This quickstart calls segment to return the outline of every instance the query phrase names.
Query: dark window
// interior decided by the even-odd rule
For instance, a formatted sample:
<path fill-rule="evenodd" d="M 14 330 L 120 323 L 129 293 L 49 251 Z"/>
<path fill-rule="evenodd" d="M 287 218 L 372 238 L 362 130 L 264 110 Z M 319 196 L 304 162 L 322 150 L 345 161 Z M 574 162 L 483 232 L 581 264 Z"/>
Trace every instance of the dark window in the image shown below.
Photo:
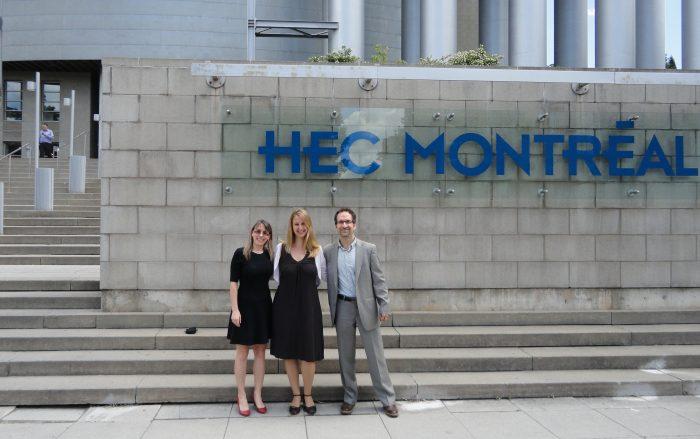
<path fill-rule="evenodd" d="M 12 121 L 22 121 L 22 89 L 23 83 L 20 81 L 13 81 L 9 80 L 5 82 L 4 92 L 5 112 L 5 120 Z"/>
<path fill-rule="evenodd" d="M 60 121 L 60 85 L 58 84 L 44 83 L 46 84 L 42 84 L 43 88 L 43 115 L 42 120 L 46 122 Z"/>

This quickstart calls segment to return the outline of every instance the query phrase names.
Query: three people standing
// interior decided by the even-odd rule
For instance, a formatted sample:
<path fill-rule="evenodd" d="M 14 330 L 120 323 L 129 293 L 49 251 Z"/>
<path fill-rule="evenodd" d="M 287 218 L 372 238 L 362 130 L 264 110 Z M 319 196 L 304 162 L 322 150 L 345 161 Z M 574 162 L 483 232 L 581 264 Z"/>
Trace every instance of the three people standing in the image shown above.
<path fill-rule="evenodd" d="M 334 219 L 339 238 L 338 242 L 321 248 L 317 241 L 310 216 L 304 209 L 295 209 L 289 218 L 286 240 L 277 245 L 274 254 L 274 263 L 270 262 L 271 226 L 261 219 L 253 227 L 248 245 L 234 253 L 231 268 L 231 295 L 232 310 L 229 328 L 229 340 L 237 345 L 235 368 L 240 413 L 244 416 L 250 415 L 244 389 L 248 346 L 253 346 L 255 387 L 253 395 L 256 411 L 266 413 L 261 394 L 264 372 L 265 342 L 270 339 L 270 351 L 275 357 L 283 359 L 292 394 L 289 410 L 290 414 L 298 414 L 302 409 L 311 416 L 317 412 L 312 393 L 317 361 L 324 359 L 323 325 L 318 290 L 321 281 L 328 279 L 328 297 L 332 322 L 336 328 L 342 381 L 344 392 L 341 414 L 350 415 L 359 396 L 355 372 L 355 329 L 359 329 L 365 347 L 372 384 L 387 416 L 398 417 L 394 392 L 383 351 L 380 322 L 389 318 L 388 291 L 375 245 L 359 240 L 355 236 L 357 216 L 352 209 L 342 208 L 336 212 Z M 271 273 L 279 285 L 270 311 L 268 282 Z M 260 300 L 253 306 L 246 301 L 253 289 Z M 300 372 L 303 380 L 303 394 L 299 380 Z"/>

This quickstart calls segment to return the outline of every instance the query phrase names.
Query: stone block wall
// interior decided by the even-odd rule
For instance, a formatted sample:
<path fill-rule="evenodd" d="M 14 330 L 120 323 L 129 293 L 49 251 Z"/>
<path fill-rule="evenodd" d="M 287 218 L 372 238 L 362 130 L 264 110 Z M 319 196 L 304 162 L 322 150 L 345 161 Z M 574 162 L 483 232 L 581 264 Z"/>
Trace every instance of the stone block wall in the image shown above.
<path fill-rule="evenodd" d="M 103 77 L 103 126 L 100 170 L 102 179 L 101 282 L 105 310 L 226 310 L 229 262 L 234 249 L 242 245 L 252 222 L 261 217 L 271 222 L 277 239 L 283 235 L 291 208 L 301 206 L 309 209 L 322 244 L 334 238 L 333 214 L 339 206 L 351 206 L 359 211 L 358 236 L 376 243 L 399 308 L 409 309 L 589 309 L 593 308 L 700 305 L 700 209 L 698 177 L 670 178 L 656 171 L 627 181 L 610 176 L 591 177 L 582 166 L 577 177 L 560 172 L 565 165 L 558 159 L 555 176 L 543 176 L 541 152 L 534 143 L 531 176 L 509 167 L 504 177 L 490 171 L 476 178 L 465 178 L 446 165 L 445 175 L 435 175 L 434 161 L 417 158 L 415 175 L 403 172 L 403 133 L 384 137 L 377 152 L 383 168 L 365 178 L 333 178 L 308 172 L 289 173 L 289 159 L 277 159 L 275 175 L 265 174 L 264 158 L 257 153 L 266 129 L 274 130 L 281 145 L 288 141 L 291 129 L 302 130 L 302 145 L 308 144 L 308 130 L 332 128 L 329 111 L 351 107 L 367 112 L 394 107 L 411 119 L 410 134 L 425 143 L 444 131 L 449 143 L 459 132 L 476 132 L 495 142 L 496 134 L 518 146 L 520 133 L 594 134 L 603 139 L 615 132 L 614 121 L 640 114 L 635 130 L 624 132 L 644 144 L 656 134 L 665 147 L 675 134 L 685 136 L 686 165 L 698 166 L 700 130 L 700 86 L 591 84 L 591 92 L 577 97 L 568 83 L 410 80 L 381 80 L 373 92 L 361 91 L 355 79 L 251 77 L 228 77 L 224 88 L 209 88 L 202 77 L 193 77 L 186 62 L 159 63 L 107 60 Z M 455 113 L 452 122 L 432 120 L 433 113 Z M 477 156 L 465 145 L 462 156 L 468 163 Z M 550 113 L 543 122 L 536 121 L 542 113 Z M 641 148 L 631 161 L 638 163 Z M 630 188 L 640 192 L 629 197 Z"/>

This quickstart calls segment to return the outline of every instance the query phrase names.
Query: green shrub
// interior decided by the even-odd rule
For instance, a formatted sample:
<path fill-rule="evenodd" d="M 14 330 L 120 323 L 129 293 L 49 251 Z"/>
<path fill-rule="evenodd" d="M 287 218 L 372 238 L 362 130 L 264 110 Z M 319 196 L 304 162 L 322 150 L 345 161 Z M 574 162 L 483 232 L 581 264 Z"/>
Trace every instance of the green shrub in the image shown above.
<path fill-rule="evenodd" d="M 387 64 L 388 62 L 389 47 L 380 45 L 381 44 L 377 44 L 373 46 L 374 53 L 371 57 L 371 62 L 374 64 Z"/>
<path fill-rule="evenodd" d="M 318 63 L 356 63 L 360 61 L 360 58 L 352 54 L 352 49 L 345 46 L 343 46 L 338 50 L 325 55 L 313 56 L 308 59 L 309 62 Z"/>
<path fill-rule="evenodd" d="M 500 55 L 488 53 L 481 44 L 477 49 L 473 49 L 459 52 L 439 58 L 433 58 L 429 57 L 420 59 L 418 64 L 425 65 L 445 66 L 454 65 L 483 66 L 497 65 L 501 57 Z"/>

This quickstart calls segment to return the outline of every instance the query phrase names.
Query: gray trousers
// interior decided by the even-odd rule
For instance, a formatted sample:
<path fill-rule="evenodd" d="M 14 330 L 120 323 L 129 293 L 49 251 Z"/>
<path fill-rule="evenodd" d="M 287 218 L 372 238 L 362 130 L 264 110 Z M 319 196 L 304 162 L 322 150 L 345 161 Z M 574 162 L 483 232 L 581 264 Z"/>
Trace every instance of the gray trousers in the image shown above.
<path fill-rule="evenodd" d="M 369 331 L 365 330 L 359 320 L 356 302 L 339 301 L 336 308 L 336 328 L 340 367 L 342 383 L 344 388 L 344 402 L 354 404 L 358 397 L 358 392 L 355 368 L 355 350 L 356 328 L 358 328 L 362 339 L 367 358 L 368 367 L 375 392 L 383 406 L 395 404 L 395 394 L 384 355 L 383 344 L 379 325 L 376 329 Z"/>

